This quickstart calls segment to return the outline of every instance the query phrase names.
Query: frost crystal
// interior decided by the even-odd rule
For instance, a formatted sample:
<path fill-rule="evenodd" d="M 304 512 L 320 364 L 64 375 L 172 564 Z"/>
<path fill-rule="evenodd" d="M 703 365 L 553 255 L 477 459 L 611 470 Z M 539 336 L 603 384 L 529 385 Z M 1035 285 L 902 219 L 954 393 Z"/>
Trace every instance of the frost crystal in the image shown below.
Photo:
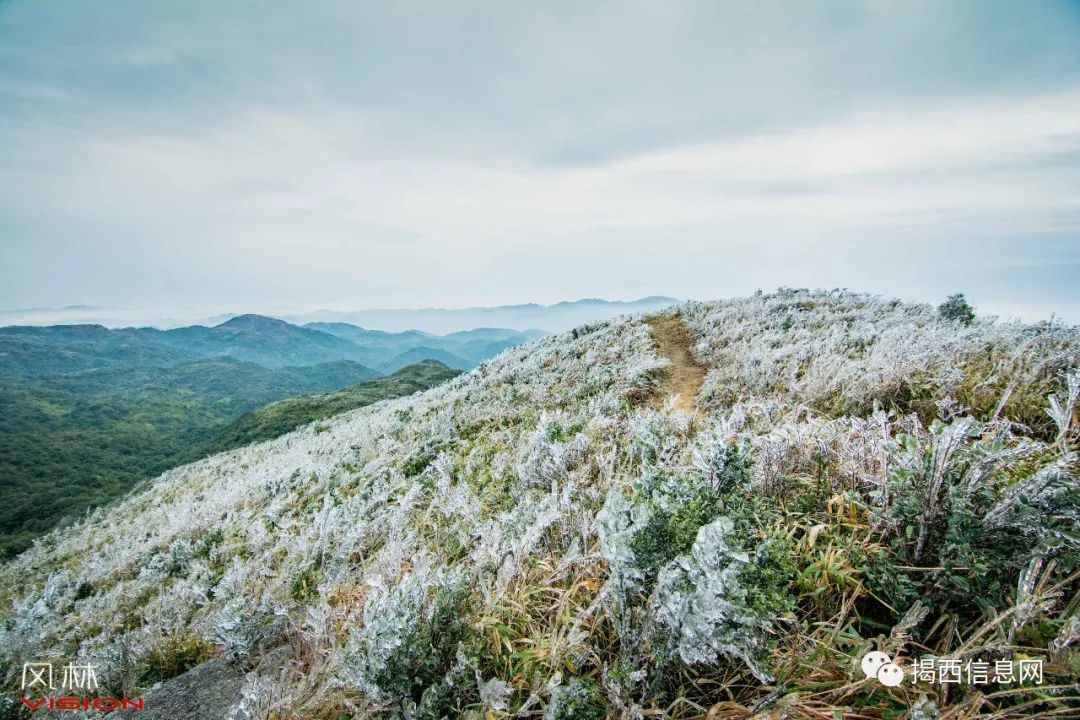
<path fill-rule="evenodd" d="M 608 562 L 610 579 L 619 601 L 633 590 L 640 590 L 644 574 L 637 565 L 631 545 L 633 538 L 647 526 L 651 514 L 645 505 L 633 502 L 621 492 L 613 491 L 608 494 L 603 508 L 597 517 L 597 524 L 601 545 L 601 554 Z"/>
<path fill-rule="evenodd" d="M 689 555 L 679 557 L 661 571 L 652 602 L 657 621 L 671 632 L 679 656 L 688 664 L 716 662 L 721 654 L 741 659 L 762 682 L 770 682 L 773 678 L 763 669 L 759 656 L 763 633 L 769 626 L 769 621 L 750 608 L 747 602 L 747 589 L 740 584 L 739 575 L 751 560 L 747 554 L 730 546 L 729 539 L 733 529 L 732 521 L 722 516 L 701 529 Z"/>
<path fill-rule="evenodd" d="M 480 687 L 480 698 L 486 709 L 500 712 L 507 710 L 507 700 L 512 692 L 511 686 L 499 679 L 493 678 L 483 683 Z"/>

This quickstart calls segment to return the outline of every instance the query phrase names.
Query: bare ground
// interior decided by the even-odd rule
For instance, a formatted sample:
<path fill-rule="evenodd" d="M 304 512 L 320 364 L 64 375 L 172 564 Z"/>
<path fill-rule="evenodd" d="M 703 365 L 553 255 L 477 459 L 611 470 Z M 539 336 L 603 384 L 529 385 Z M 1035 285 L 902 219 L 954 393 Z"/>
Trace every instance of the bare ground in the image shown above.
<path fill-rule="evenodd" d="M 657 346 L 657 354 L 669 360 L 671 364 L 660 385 L 658 399 L 661 404 L 670 397 L 677 396 L 676 405 L 680 410 L 693 415 L 701 415 L 696 406 L 697 395 L 704 381 L 707 370 L 696 358 L 693 353 L 694 342 L 692 336 L 684 322 L 679 317 L 665 316 L 651 316 L 646 318 Z"/>

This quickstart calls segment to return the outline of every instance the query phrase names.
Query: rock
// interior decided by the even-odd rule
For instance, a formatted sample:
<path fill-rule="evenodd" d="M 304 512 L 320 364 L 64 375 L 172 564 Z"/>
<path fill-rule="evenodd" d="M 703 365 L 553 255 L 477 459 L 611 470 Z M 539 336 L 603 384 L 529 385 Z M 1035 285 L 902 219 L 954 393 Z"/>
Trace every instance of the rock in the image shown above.
<path fill-rule="evenodd" d="M 246 676 L 241 669 L 221 659 L 212 659 L 152 689 L 145 697 L 145 710 L 139 714 L 140 720 L 224 720 L 234 705 L 239 702 Z"/>

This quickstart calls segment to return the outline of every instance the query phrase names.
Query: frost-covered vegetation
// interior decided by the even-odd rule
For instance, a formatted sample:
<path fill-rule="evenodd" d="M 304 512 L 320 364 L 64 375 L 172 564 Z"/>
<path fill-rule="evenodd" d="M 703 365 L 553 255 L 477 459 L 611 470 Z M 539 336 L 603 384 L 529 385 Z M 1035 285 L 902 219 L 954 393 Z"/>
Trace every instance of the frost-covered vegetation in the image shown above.
<path fill-rule="evenodd" d="M 5 617 L 0 625 L 0 652 L 12 683 L 22 662 L 51 658 L 102 664 L 99 676 L 117 690 L 140 690 L 214 653 L 255 666 L 234 717 L 740 718 L 759 713 L 812 718 L 846 712 L 861 717 L 1060 717 L 1076 705 L 1080 493 L 1075 480 L 1080 404 L 1080 331 L 1053 323 L 1033 326 L 943 319 L 935 308 L 837 292 L 781 291 L 773 295 L 677 308 L 709 373 L 691 415 L 666 396 L 667 360 L 657 356 L 647 317 L 629 317 L 542 339 L 505 353 L 432 391 L 351 412 L 263 444 L 241 448 L 167 473 L 150 489 L 47 538 L 0 570 Z M 1045 661 L 1043 686 L 966 688 L 918 683 L 889 689 L 859 673 L 859 659 L 874 649 L 907 663 L 920 656 L 991 660 L 1038 656 Z M 281 645 L 290 649 L 273 672 L 253 662 Z"/>

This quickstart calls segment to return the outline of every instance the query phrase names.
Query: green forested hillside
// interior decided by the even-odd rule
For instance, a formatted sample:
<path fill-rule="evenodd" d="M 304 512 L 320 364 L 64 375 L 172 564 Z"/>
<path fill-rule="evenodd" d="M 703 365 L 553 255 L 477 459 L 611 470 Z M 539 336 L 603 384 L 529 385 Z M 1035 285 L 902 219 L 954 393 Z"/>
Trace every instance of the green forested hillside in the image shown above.
<path fill-rule="evenodd" d="M 361 348 L 348 340 L 315 330 L 296 326 L 277 319 L 255 315 L 241 315 L 213 327 L 194 326 L 163 330 L 152 328 L 109 329 L 98 325 L 76 325 L 41 327 L 12 326 L 0 328 L 0 375 L 23 375 L 44 376 L 92 369 L 157 366 L 168 366 L 182 361 L 214 357 L 230 357 L 272 368 L 280 368 L 347 360 L 364 364 L 369 355 Z"/>
<path fill-rule="evenodd" d="M 67 336 L 29 333 L 25 330 L 52 330 L 57 328 L 0 328 L 0 377 L 19 376 L 45 376 L 78 372 L 95 369 L 155 366 L 166 366 L 194 358 L 190 354 L 171 348 L 150 345 L 140 338 L 127 336 L 100 328 L 105 335 L 98 335 L 96 326 L 80 326 Z M 62 337 L 71 338 L 65 343 Z"/>
<path fill-rule="evenodd" d="M 389 376 L 358 383 L 333 392 L 307 395 L 282 400 L 244 414 L 221 431 L 209 446 L 209 451 L 218 452 L 277 437 L 302 425 L 376 402 L 383 399 L 403 396 L 432 387 L 461 373 L 437 361 L 426 360 L 406 367 Z"/>
<path fill-rule="evenodd" d="M 260 315 L 241 315 L 212 327 L 110 329 L 99 325 L 13 326 L 0 328 L 0 489 L 5 501 L 0 510 L 0 558 L 18 551 L 63 519 L 114 499 L 142 480 L 217 450 L 274 437 L 305 423 L 378 400 L 424 389 L 538 334 L 499 329 L 479 329 L 442 337 L 416 331 L 389 333 L 335 323 L 303 327 Z M 243 415 L 277 401 L 344 388 L 339 394 L 308 396 Z M 397 374 L 371 385 L 355 385 L 398 370 Z"/>
<path fill-rule="evenodd" d="M 0 387 L 0 489 L 6 502 L 0 505 L 0 554 L 8 555 L 25 547 L 32 538 L 54 526 L 61 518 L 114 499 L 140 480 L 206 454 L 205 447 L 225 425 L 246 411 L 285 397 L 332 389 L 378 376 L 370 368 L 348 361 L 272 370 L 226 357 L 178 364 L 170 368 L 152 367 L 95 370 L 51 377 L 8 377 Z"/>

